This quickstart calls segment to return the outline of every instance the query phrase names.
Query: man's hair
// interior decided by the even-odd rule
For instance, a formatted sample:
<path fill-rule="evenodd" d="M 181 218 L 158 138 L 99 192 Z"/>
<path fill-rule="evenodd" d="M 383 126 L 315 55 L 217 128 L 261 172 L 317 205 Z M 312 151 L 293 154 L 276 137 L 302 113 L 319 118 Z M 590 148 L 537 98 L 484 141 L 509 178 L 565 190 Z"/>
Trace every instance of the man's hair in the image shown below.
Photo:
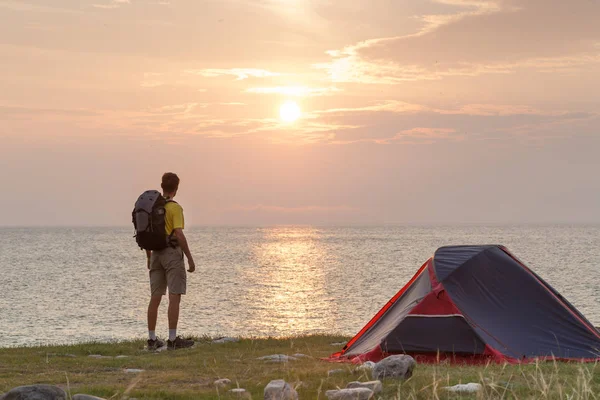
<path fill-rule="evenodd" d="M 168 172 L 163 174 L 161 186 L 164 192 L 169 193 L 171 193 L 177 190 L 179 185 L 180 180 L 179 177 L 174 173 Z"/>

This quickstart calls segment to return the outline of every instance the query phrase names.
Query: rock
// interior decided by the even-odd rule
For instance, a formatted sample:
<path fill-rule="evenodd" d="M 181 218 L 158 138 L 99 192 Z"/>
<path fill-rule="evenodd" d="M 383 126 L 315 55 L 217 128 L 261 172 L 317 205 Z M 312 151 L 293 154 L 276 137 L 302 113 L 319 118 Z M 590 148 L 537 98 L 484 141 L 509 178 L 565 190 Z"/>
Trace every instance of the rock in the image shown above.
<path fill-rule="evenodd" d="M 346 342 L 338 342 L 334 343 L 330 343 L 331 346 L 345 346 L 346 344 Z"/>
<path fill-rule="evenodd" d="M 362 382 L 357 381 L 348 383 L 349 384 L 345 387 L 348 388 L 367 388 L 371 390 L 375 394 L 382 392 L 383 386 L 381 381 L 377 380 L 374 381 Z"/>
<path fill-rule="evenodd" d="M 119 359 L 129 358 L 129 356 L 125 355 L 119 355 L 114 358 Z"/>
<path fill-rule="evenodd" d="M 332 370 L 329 370 L 327 374 L 329 376 L 335 375 L 338 374 L 342 374 L 346 372 L 345 370 L 341 369 L 336 369 Z"/>
<path fill-rule="evenodd" d="M 371 399 L 374 395 L 373 391 L 369 389 L 365 388 L 354 388 L 352 389 L 330 390 L 326 391 L 326 395 L 329 400 L 367 400 Z"/>
<path fill-rule="evenodd" d="M 124 369 L 124 372 L 127 373 L 140 373 L 146 371 L 142 369 Z"/>
<path fill-rule="evenodd" d="M 451 391 L 449 392 L 466 393 L 474 393 L 479 391 L 482 389 L 482 385 L 478 383 L 468 383 L 466 384 L 459 384 L 449 387 L 442 387 L 446 390 Z"/>
<path fill-rule="evenodd" d="M 232 398 L 237 399 L 251 399 L 251 397 L 250 393 L 245 390 L 247 389 L 240 388 L 236 388 L 228 391 L 228 392 Z"/>
<path fill-rule="evenodd" d="M 265 387 L 264 392 L 264 400 L 298 400 L 298 395 L 295 389 L 291 387 L 288 383 L 281 379 L 277 380 L 273 380 Z"/>
<path fill-rule="evenodd" d="M 87 356 L 91 358 L 102 359 L 111 359 L 114 357 L 101 355 L 95 354 Z"/>
<path fill-rule="evenodd" d="M 368 361 L 355 368 L 355 371 L 371 371 L 374 367 L 377 364 L 371 361 Z"/>
<path fill-rule="evenodd" d="M 224 379 L 219 379 L 214 381 L 214 385 L 217 387 L 224 387 L 231 384 L 231 380 L 230 380 L 226 378 L 222 378 Z"/>
<path fill-rule="evenodd" d="M 408 355 L 392 355 L 376 363 L 372 371 L 372 378 L 375 380 L 380 380 L 387 377 L 402 379 L 407 379 L 411 377 L 416 363 L 412 357 Z"/>
<path fill-rule="evenodd" d="M 277 363 L 275 362 L 283 363 L 297 360 L 296 358 L 281 354 L 276 354 L 274 355 L 270 355 L 257 358 L 257 359 L 262 360 L 269 362 L 272 362 Z"/>
<path fill-rule="evenodd" d="M 43 384 L 38 385 L 34 385 L 20 386 L 12 389 L 1 397 L 0 398 L 2 400 L 67 400 L 67 393 L 62 389 L 56 386 Z"/>
<path fill-rule="evenodd" d="M 105 399 L 98 397 L 90 395 L 84 394 L 77 394 L 72 397 L 72 400 L 105 400 Z"/>
<path fill-rule="evenodd" d="M 221 337 L 223 338 L 216 339 L 211 342 L 214 343 L 219 344 L 226 343 L 239 342 L 239 340 L 238 338 L 228 337 Z"/>

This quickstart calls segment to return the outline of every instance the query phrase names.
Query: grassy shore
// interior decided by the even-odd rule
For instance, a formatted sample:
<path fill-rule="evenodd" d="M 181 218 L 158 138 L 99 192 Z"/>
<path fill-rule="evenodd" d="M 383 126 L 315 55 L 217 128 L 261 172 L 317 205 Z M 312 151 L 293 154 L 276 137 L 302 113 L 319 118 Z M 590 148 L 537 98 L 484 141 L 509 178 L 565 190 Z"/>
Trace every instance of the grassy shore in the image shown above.
<path fill-rule="evenodd" d="M 67 346 L 33 347 L 0 349 L 0 394 L 16 386 L 43 383 L 58 385 L 70 394 L 85 393 L 111 399 L 232 399 L 227 390 L 238 386 L 249 391 L 254 399 L 262 399 L 264 386 L 273 379 L 284 379 L 297 388 L 300 399 L 326 399 L 325 390 L 345 387 L 348 382 L 372 380 L 367 372 L 354 372 L 355 365 L 319 361 L 338 349 L 330 343 L 347 341 L 348 337 L 332 336 L 307 336 L 283 339 L 247 339 L 232 343 L 217 344 L 206 338 L 200 339 L 194 348 L 156 353 L 144 350 L 145 340 L 114 343 L 92 343 Z M 547 362 L 536 365 L 513 366 L 494 365 L 484 366 L 418 365 L 412 378 L 405 382 L 384 380 L 384 391 L 379 397 L 383 399 L 456 399 L 460 398 L 503 399 L 600 399 L 600 366 L 594 364 L 560 363 Z M 477 394 L 461 395 L 447 392 L 443 387 L 475 381 L 484 385 L 483 391 Z M 264 355 L 281 354 L 290 355 L 300 353 L 313 357 L 279 364 L 256 359 Z M 218 378 L 229 378 L 233 384 L 224 389 L 215 387 L 213 383 Z M 341 368 L 344 372 L 328 375 L 328 371 Z M 124 369 L 143 369 L 143 372 L 129 373 Z M 93 358 L 89 355 L 103 355 L 107 358 Z"/>

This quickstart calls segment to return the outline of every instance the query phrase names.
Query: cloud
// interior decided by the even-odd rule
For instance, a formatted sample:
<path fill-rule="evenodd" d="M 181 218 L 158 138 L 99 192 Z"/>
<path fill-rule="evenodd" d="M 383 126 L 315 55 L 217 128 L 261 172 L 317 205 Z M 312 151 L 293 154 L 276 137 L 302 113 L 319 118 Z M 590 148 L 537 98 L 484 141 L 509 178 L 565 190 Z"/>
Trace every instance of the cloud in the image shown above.
<path fill-rule="evenodd" d="M 106 9 L 112 9 L 119 8 L 124 5 L 127 4 L 131 4 L 131 0 L 111 0 L 109 3 L 105 4 L 93 4 L 92 7 Z"/>
<path fill-rule="evenodd" d="M 202 75 L 200 76 L 207 77 L 236 76 L 236 80 L 242 80 L 247 79 L 251 77 L 255 78 L 259 78 L 276 77 L 282 75 L 282 74 L 261 69 L 247 68 L 233 68 L 229 69 L 207 69 L 189 70 L 183 71 L 187 74 Z"/>
<path fill-rule="evenodd" d="M 3 0 L 0 3 L 0 8 L 3 8 L 15 11 L 33 12 L 50 13 L 78 14 L 82 12 L 80 10 L 48 6 L 43 6 L 25 1 Z"/>
<path fill-rule="evenodd" d="M 480 1 L 438 0 L 437 3 L 458 7 L 458 11 L 452 14 L 417 16 L 423 23 L 422 28 L 413 34 L 365 40 L 327 53 L 332 58 L 329 62 L 313 64 L 314 68 L 326 71 L 332 82 L 352 82 L 370 84 L 396 84 L 409 81 L 438 80 L 450 77 L 480 76 L 487 74 L 508 74 L 523 69 L 545 72 L 571 72 L 576 68 L 600 67 L 600 26 L 597 22 L 597 17 L 600 13 L 600 3 L 583 0 L 568 2 L 560 0 L 533 0 L 522 2 L 514 0 Z"/>
<path fill-rule="evenodd" d="M 319 87 L 293 86 L 278 86 L 276 87 L 266 87 L 250 88 L 246 90 L 246 92 L 260 94 L 278 94 L 290 96 L 305 97 L 320 96 L 329 95 L 342 91 L 335 87 Z"/>
<path fill-rule="evenodd" d="M 62 118 L 67 117 L 89 117 L 102 115 L 100 113 L 94 110 L 80 109 L 63 109 L 41 108 L 30 107 L 4 106 L 0 105 L 0 115 L 6 118 L 17 118 L 48 117 Z"/>
<path fill-rule="evenodd" d="M 264 205 L 261 204 L 257 205 L 238 205 L 227 208 L 226 211 L 263 212 L 261 211 L 276 213 L 292 214 L 303 213 L 312 213 L 317 212 L 321 213 L 332 212 L 348 212 L 359 211 L 358 208 L 345 205 L 333 206 L 321 206 L 311 205 L 307 206 L 291 207 L 271 205 Z"/>

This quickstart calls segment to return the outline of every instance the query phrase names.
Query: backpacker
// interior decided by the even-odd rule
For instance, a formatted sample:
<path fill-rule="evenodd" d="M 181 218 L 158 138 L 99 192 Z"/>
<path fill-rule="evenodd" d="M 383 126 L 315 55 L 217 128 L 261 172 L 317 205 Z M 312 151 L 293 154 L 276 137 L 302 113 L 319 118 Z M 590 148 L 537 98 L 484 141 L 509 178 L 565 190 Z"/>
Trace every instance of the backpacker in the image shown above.
<path fill-rule="evenodd" d="M 160 192 L 153 190 L 148 190 L 141 194 L 135 204 L 132 214 L 132 220 L 134 227 L 136 241 L 140 248 L 147 250 L 161 250 L 169 246 L 175 247 L 173 234 L 167 236 L 165 226 L 165 220 L 166 212 L 165 207 L 168 202 L 174 202 L 173 200 L 165 199 Z"/>

